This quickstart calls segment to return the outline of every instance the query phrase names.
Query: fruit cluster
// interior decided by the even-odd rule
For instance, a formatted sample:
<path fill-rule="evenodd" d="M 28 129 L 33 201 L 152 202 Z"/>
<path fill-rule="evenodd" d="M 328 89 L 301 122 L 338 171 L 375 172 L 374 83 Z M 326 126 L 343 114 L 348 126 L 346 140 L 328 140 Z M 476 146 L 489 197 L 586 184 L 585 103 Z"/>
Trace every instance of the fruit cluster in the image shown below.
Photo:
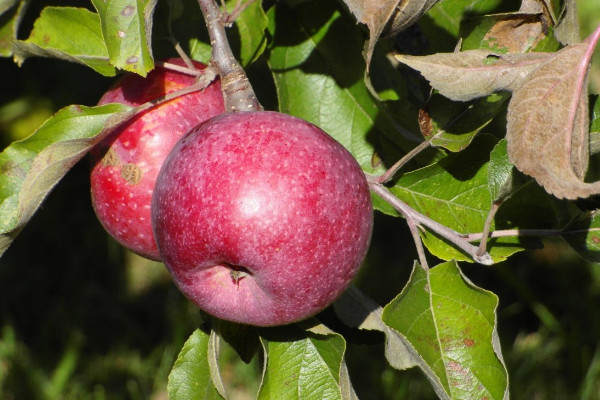
<path fill-rule="evenodd" d="M 91 177 L 93 206 L 103 226 L 119 242 L 140 255 L 164 262 L 180 290 L 201 309 L 219 318 L 259 326 L 283 325 L 310 317 L 331 304 L 350 284 L 367 252 L 372 228 L 372 207 L 367 182 L 357 162 L 345 148 L 316 126 L 298 118 L 277 112 L 261 111 L 225 113 L 218 79 L 202 91 L 190 93 L 148 109 L 110 134 L 93 152 L 94 163 Z M 157 69 L 144 78 L 127 76 L 108 92 L 99 103 L 117 102 L 139 105 L 192 83 L 194 78 L 175 72 Z M 181 64 L 181 59 L 168 61 Z"/>

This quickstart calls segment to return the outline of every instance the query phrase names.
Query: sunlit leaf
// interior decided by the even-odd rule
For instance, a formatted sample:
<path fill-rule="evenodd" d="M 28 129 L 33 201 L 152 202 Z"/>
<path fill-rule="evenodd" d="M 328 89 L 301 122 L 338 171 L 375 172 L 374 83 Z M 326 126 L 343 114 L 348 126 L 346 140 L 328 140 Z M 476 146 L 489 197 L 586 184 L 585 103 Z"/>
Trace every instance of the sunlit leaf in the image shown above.
<path fill-rule="evenodd" d="M 384 308 L 383 321 L 407 339 L 414 347 L 425 364 L 424 371 L 441 398 L 464 399 L 508 399 L 508 375 L 503 362 L 498 341 L 496 311 L 498 300 L 495 295 L 472 284 L 461 272 L 456 263 L 451 261 L 427 270 L 416 264 L 406 287 L 393 301 Z"/>
<path fill-rule="evenodd" d="M 0 255 L 6 250 L 14 238 L 32 216 L 46 196 L 71 167 L 85 155 L 89 149 L 103 137 L 113 127 L 121 121 L 127 106 L 113 104 L 99 107 L 70 106 L 63 109 L 47 121 L 30 137 L 22 141 L 12 143 L 0 155 Z"/>
<path fill-rule="evenodd" d="M 112 76 L 116 73 L 114 68 L 111 64 L 101 31 L 99 15 L 82 8 L 62 7 L 46 7 L 35 22 L 34 27 L 28 39 L 24 41 L 16 41 L 13 48 L 14 57 L 18 64 L 22 64 L 27 58 L 34 56 L 57 58 L 86 65 L 106 76 Z"/>
<path fill-rule="evenodd" d="M 152 27 L 152 18 L 157 0 L 92 0 L 100 18 L 103 36 L 112 65 L 118 68 L 144 76 L 155 67 L 152 55 L 151 41 Z"/>
<path fill-rule="evenodd" d="M 396 196 L 424 215 L 430 216 L 438 222 L 462 234 L 482 232 L 492 201 L 488 187 L 488 168 L 489 154 L 495 144 L 494 139 L 487 135 L 477 137 L 468 148 L 459 153 L 452 154 L 434 164 L 402 175 L 391 190 Z M 423 230 L 421 234 L 426 246 L 434 255 L 445 260 L 457 259 L 463 261 L 472 261 L 469 256 L 456 249 L 445 240 L 428 230 Z M 488 250 L 495 262 L 501 261 L 525 247 L 515 237 L 498 239 Z M 547 218 L 546 208 L 539 205 L 539 213 L 527 215 L 515 209 L 507 219 L 518 226 L 537 222 L 538 218 Z M 505 221 L 496 221 L 493 227 L 505 225 Z M 533 221 L 527 219 L 533 217 Z"/>
<path fill-rule="evenodd" d="M 21 21 L 30 2 L 30 0 L 5 0 L 0 2 L 0 56 L 4 57 L 8 57 L 13 54 L 12 47 L 17 38 L 17 32 Z"/>
<path fill-rule="evenodd" d="M 199 329 L 197 329 L 188 339 L 181 350 L 169 376 L 167 388 L 168 394 L 170 400 L 204 400 L 221 399 L 223 398 L 216 389 L 212 381 L 210 368 L 208 362 L 210 335 Z"/>
<path fill-rule="evenodd" d="M 336 334 L 322 335 L 302 330 L 293 326 L 261 330 L 261 339 L 265 356 L 265 364 L 262 383 L 258 395 L 258 400 L 271 399 L 302 400 L 341 399 L 340 376 L 343 371 L 341 367 L 346 346 L 343 337 Z"/>

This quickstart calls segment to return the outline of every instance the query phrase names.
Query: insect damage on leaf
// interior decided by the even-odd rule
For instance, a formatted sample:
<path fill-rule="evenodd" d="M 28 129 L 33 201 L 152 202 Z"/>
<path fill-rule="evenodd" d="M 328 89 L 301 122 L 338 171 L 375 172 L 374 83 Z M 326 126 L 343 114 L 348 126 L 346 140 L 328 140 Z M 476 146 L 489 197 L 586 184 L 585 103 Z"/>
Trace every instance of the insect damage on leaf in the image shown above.
<path fill-rule="evenodd" d="M 584 182 L 589 160 L 589 151 L 587 75 L 591 55 L 600 35 L 600 27 L 584 42 L 564 48 L 534 70 L 520 86 L 513 91 L 513 96 L 508 108 L 507 123 L 508 152 L 511 162 L 524 173 L 531 176 L 550 193 L 559 198 L 575 199 L 588 197 L 600 193 L 600 182 L 588 183 Z"/>

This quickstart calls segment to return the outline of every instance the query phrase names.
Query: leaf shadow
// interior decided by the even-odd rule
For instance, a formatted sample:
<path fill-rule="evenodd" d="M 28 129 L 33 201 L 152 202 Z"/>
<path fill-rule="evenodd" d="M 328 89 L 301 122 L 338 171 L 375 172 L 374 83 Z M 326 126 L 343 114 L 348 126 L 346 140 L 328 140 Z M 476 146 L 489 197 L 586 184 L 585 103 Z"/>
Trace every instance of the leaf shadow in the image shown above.
<path fill-rule="evenodd" d="M 328 2 L 319 5 L 319 12 L 312 11 L 310 7 L 302 6 L 292 8 L 280 3 L 275 10 L 275 27 L 282 27 L 283 33 L 276 30 L 271 47 L 282 47 L 286 48 L 298 46 L 310 41 L 312 49 L 308 55 L 295 64 L 283 69 L 273 69 L 273 73 L 282 73 L 297 69 L 309 74 L 328 76 L 332 76 L 340 88 L 348 88 L 362 80 L 365 62 L 361 53 L 346 50 L 349 49 L 361 48 L 365 37 L 364 32 L 357 27 L 344 11 L 337 17 L 336 13 L 340 12 L 340 7 L 333 2 Z M 326 28 L 326 32 L 319 38 L 315 38 L 321 30 Z M 290 24 L 295 24 L 297 29 L 289 29 Z"/>

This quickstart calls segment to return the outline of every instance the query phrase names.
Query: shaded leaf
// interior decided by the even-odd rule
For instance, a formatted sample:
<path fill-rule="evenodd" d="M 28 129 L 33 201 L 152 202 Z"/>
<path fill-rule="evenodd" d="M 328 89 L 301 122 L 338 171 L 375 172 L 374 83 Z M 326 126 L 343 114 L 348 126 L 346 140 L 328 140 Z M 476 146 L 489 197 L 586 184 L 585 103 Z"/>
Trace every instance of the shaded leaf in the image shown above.
<path fill-rule="evenodd" d="M 245 363 L 249 363 L 260 347 L 260 343 L 256 329 L 252 326 L 244 325 L 222 320 L 218 320 L 218 331 L 222 339 L 234 349 Z"/>
<path fill-rule="evenodd" d="M 568 243 L 585 259 L 595 263 L 600 263 L 600 210 L 583 213 L 565 226 L 561 233 L 562 238 Z"/>
<path fill-rule="evenodd" d="M 257 59 L 264 52 L 267 43 L 266 30 L 268 23 L 268 19 L 259 1 L 253 1 L 235 20 L 235 26 L 237 27 L 239 35 L 239 46 L 240 50 L 237 58 L 244 67 L 247 66 Z M 237 3 L 237 1 L 228 1 L 228 10 L 231 11 Z M 231 40 L 232 46 L 236 47 Z"/>
<path fill-rule="evenodd" d="M 509 159 L 507 151 L 507 141 L 502 138 L 494 148 L 490 154 L 490 160 L 488 168 L 488 187 L 492 201 L 497 204 L 504 201 L 518 190 L 525 184 L 532 181 L 526 181 L 523 176 L 516 171 Z"/>
<path fill-rule="evenodd" d="M 365 24 L 368 28 L 370 33 L 370 37 L 365 47 L 365 58 L 367 66 L 370 64 L 371 59 L 376 43 L 382 34 L 394 35 L 412 25 L 439 0 L 343 0 L 354 15 L 359 23 Z"/>
<path fill-rule="evenodd" d="M 393 367 L 401 370 L 411 368 L 417 365 L 415 360 L 411 354 L 410 344 L 406 343 L 403 337 L 398 335 L 381 321 L 381 317 L 383 309 L 376 303 L 355 287 L 351 286 L 333 305 L 336 313 L 340 319 L 347 325 L 351 327 L 362 329 L 379 331 L 385 333 L 385 353 L 388 363 Z"/>
<path fill-rule="evenodd" d="M 206 355 L 211 383 L 217 391 L 223 398 L 227 398 L 226 391 L 221 374 L 219 363 L 219 358 L 221 342 L 221 335 L 216 329 L 212 329 L 210 333 L 207 348 Z M 208 387 L 210 387 L 209 383 Z"/>
<path fill-rule="evenodd" d="M 151 40 L 152 28 L 152 18 L 157 0 L 91 0 L 98 13 L 101 22 L 102 32 L 110 58 L 111 64 L 120 69 L 136 73 L 142 76 L 146 76 L 148 72 L 154 68 L 154 62 L 152 56 Z"/>
<path fill-rule="evenodd" d="M 427 114 L 429 129 L 422 131 L 425 138 L 434 146 L 442 147 L 453 152 L 461 151 L 469 145 L 475 136 L 480 132 L 491 122 L 493 118 L 506 108 L 510 95 L 506 93 L 500 93 L 473 100 L 468 102 L 454 102 L 436 94 L 432 96 L 426 107 Z"/>
<path fill-rule="evenodd" d="M 71 167 L 85 155 L 89 149 L 119 123 L 123 120 L 127 106 L 112 104 L 99 107 L 70 106 L 62 109 L 45 123 L 30 137 L 22 141 L 14 142 L 0 154 L 0 256 L 7 249 L 13 239 L 32 216 L 46 196 Z"/>
<path fill-rule="evenodd" d="M 520 86 L 522 81 L 543 62 L 549 59 L 552 55 L 545 53 L 511 54 L 505 55 L 491 52 L 487 50 L 469 50 L 464 52 L 450 53 L 440 53 L 427 56 L 419 56 L 397 55 L 396 58 L 401 62 L 417 70 L 430 82 L 431 86 L 450 99 L 458 101 L 467 101 L 479 97 L 486 96 L 501 90 L 512 90 Z"/>
<path fill-rule="evenodd" d="M 302 330 L 295 326 L 287 326 L 282 328 L 261 329 L 260 334 L 265 356 L 265 363 L 262 382 L 258 395 L 258 400 L 269 399 L 295 399 L 302 400 L 341 399 L 340 377 L 343 373 L 342 364 L 346 346 L 343 337 L 336 334 L 322 335 Z"/>
<path fill-rule="evenodd" d="M 270 10 L 270 32 L 274 39 L 269 60 L 278 93 L 280 111 L 303 118 L 322 128 L 350 151 L 365 171 L 381 173 L 384 169 L 381 163 L 373 163 L 376 147 L 385 140 L 385 148 L 412 148 L 415 144 L 407 141 L 395 128 L 387 115 L 382 114 L 378 103 L 370 94 L 363 79 L 365 67 L 359 53 L 362 46 L 362 35 L 351 19 L 340 13 L 334 2 L 310 2 L 291 9 L 283 5 L 277 5 Z"/>
<path fill-rule="evenodd" d="M 29 57 L 36 56 L 57 58 L 86 65 L 100 73 L 107 76 L 112 76 L 116 73 L 114 68 L 110 63 L 108 54 L 101 31 L 100 22 L 98 15 L 85 9 L 68 7 L 46 7 L 35 22 L 34 27 L 28 39 L 24 41 L 19 40 L 14 43 L 13 49 L 15 61 L 20 65 Z"/>
<path fill-rule="evenodd" d="M 512 162 L 520 171 L 535 178 L 537 182 L 549 192 L 559 198 L 575 199 L 579 197 L 584 198 L 600 192 L 600 182 L 588 183 L 583 181 L 589 162 L 588 102 L 586 77 L 592 52 L 600 34 L 600 28 L 583 43 L 569 46 L 556 53 L 531 73 L 521 86 L 515 89 L 508 109 L 507 126 L 508 153 Z"/>
<path fill-rule="evenodd" d="M 488 0 L 484 1 L 478 0 L 447 0 L 437 3 L 427 14 L 435 23 L 435 25 L 443 29 L 455 37 L 458 37 L 461 23 L 464 19 L 465 14 L 473 15 L 479 13 L 488 13 L 494 11 L 504 0 Z"/>
<path fill-rule="evenodd" d="M 6 0 L 4 1 L 0 1 L 0 56 L 7 57 L 11 56 L 13 53 L 12 48 L 13 44 L 17 39 L 17 34 L 20 23 L 31 0 Z"/>
<path fill-rule="evenodd" d="M 413 346 L 426 365 L 426 375 L 441 398 L 463 399 L 508 399 L 508 375 L 504 365 L 498 344 L 496 312 L 498 300 L 495 295 L 472 284 L 461 272 L 456 263 L 452 261 L 437 266 L 427 271 L 415 263 L 410 280 L 404 290 L 383 310 L 383 321 L 407 339 Z"/>
<path fill-rule="evenodd" d="M 197 329 L 188 339 L 183 346 L 169 375 L 167 387 L 168 395 L 170 400 L 197 400 L 222 399 L 223 397 L 219 393 L 212 382 L 210 369 L 208 361 L 209 349 L 210 335 L 199 329 Z"/>

